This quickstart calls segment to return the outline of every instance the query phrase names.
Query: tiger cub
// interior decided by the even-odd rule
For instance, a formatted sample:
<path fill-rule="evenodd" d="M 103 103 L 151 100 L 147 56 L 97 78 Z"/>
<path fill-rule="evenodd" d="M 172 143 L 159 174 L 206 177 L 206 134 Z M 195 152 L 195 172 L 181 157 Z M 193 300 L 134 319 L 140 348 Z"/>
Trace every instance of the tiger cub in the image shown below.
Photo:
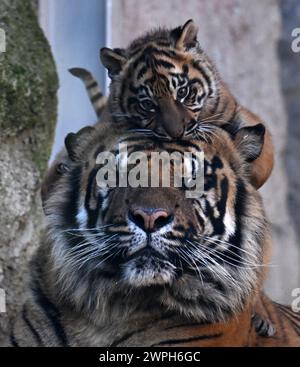
<path fill-rule="evenodd" d="M 251 126 L 262 122 L 260 118 L 239 104 L 219 75 L 213 63 L 199 45 L 197 38 L 197 28 L 192 20 L 188 20 L 184 25 L 171 30 L 160 28 L 150 32 L 133 41 L 126 49 L 117 49 L 101 48 L 100 57 L 103 64 L 107 69 L 111 81 L 106 118 L 110 119 L 117 125 L 126 121 L 129 126 L 150 129 L 159 137 L 166 138 L 173 138 L 189 137 L 197 139 L 199 132 L 209 129 L 211 125 L 224 126 L 234 132 L 239 128 L 245 126 Z M 270 132 L 266 131 L 264 148 L 262 154 L 252 165 L 252 183 L 257 188 L 261 187 L 270 175 L 273 167 L 273 150 Z"/>
<path fill-rule="evenodd" d="M 300 317 L 287 307 L 276 304 L 262 294 L 262 287 L 268 263 L 271 243 L 268 224 L 260 195 L 249 182 L 249 157 L 258 157 L 261 152 L 265 130 L 262 125 L 242 128 L 232 137 L 219 127 L 197 139 L 170 141 L 133 133 L 109 130 L 106 123 L 95 128 L 87 127 L 76 134 L 69 134 L 65 141 L 69 160 L 68 171 L 61 175 L 45 204 L 48 232 L 48 238 L 42 242 L 31 266 L 32 280 L 28 299 L 12 326 L 8 345 L 15 346 L 238 346 L 300 346 Z M 203 168 L 204 180 L 203 195 L 187 198 L 188 186 L 108 187 L 102 184 L 106 176 L 103 170 L 108 154 L 99 159 L 100 152 L 111 153 L 117 162 L 123 162 L 120 153 L 120 143 L 127 145 L 128 155 L 143 153 L 149 160 L 146 167 L 152 167 L 151 153 L 175 152 L 182 157 L 185 153 L 204 156 Z M 263 338 L 256 334 L 251 317 L 253 311 L 271 320 L 278 330 L 275 337 Z M 175 165 L 167 164 L 164 170 L 172 174 Z M 193 177 L 197 165 L 195 161 L 191 173 Z"/>

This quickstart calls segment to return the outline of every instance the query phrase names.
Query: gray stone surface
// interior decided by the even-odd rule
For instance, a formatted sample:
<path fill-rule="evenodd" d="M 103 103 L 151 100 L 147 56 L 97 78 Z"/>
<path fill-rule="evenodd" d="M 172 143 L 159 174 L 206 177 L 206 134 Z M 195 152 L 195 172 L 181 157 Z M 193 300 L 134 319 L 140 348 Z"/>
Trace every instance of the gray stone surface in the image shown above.
<path fill-rule="evenodd" d="M 27 273 L 29 259 L 39 242 L 43 218 L 39 192 L 40 180 L 47 166 L 47 162 L 52 144 L 56 118 L 56 92 L 58 85 L 54 64 L 48 44 L 38 25 L 35 13 L 32 9 L 29 0 L 0 0 L 0 27 L 6 31 L 7 45 L 5 53 L 0 53 L 0 184 L 0 288 L 5 289 L 6 295 L 7 314 L 0 313 L 0 335 L 7 326 L 8 316 L 12 316 L 22 301 L 24 287 L 27 281 Z"/>
<path fill-rule="evenodd" d="M 131 40 L 150 28 L 160 25 L 169 26 L 177 26 L 192 17 L 199 26 L 199 40 L 203 47 L 215 62 L 221 74 L 241 103 L 260 115 L 269 127 L 274 137 L 276 160 L 275 168 L 272 176 L 262 190 L 268 215 L 272 225 L 274 249 L 273 263 L 267 285 L 267 291 L 274 299 L 290 303 L 291 299 L 291 290 L 300 285 L 299 266 L 299 248 L 292 219 L 287 205 L 290 180 L 288 182 L 285 161 L 288 125 L 283 96 L 281 90 L 281 67 L 278 56 L 277 44 L 281 34 L 281 15 L 277 0 L 254 0 L 250 1 L 238 0 L 228 0 L 224 1 L 214 0 L 191 0 L 187 1 L 177 0 L 168 1 L 154 0 L 114 0 L 112 15 L 113 36 L 112 38 L 113 46 L 123 46 L 128 44 Z M 289 157 L 290 162 L 294 161 L 292 168 L 287 168 L 294 171 L 294 176 L 299 174 L 296 169 L 295 155 L 292 153 Z M 299 201 L 299 187 L 293 190 L 292 202 L 295 195 Z M 296 106 L 296 96 L 293 102 Z"/>

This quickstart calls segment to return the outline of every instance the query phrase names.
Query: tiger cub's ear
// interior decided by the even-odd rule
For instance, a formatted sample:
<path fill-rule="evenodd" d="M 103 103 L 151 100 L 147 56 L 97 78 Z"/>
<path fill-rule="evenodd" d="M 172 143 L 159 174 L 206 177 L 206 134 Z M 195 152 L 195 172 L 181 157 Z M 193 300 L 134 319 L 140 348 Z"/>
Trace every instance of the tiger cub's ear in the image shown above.
<path fill-rule="evenodd" d="M 107 48 L 105 47 L 100 50 L 100 58 L 102 63 L 108 71 L 108 74 L 111 79 L 115 76 L 119 74 L 127 60 L 126 56 L 125 55 L 125 50 L 117 48 L 113 49 Z"/>
<path fill-rule="evenodd" d="M 90 126 L 88 126 L 83 128 L 76 133 L 70 133 L 66 136 L 65 141 L 65 146 L 69 157 L 72 161 L 77 162 L 81 161 L 83 159 L 83 155 L 85 150 L 89 144 L 93 135 L 95 128 Z"/>
<path fill-rule="evenodd" d="M 233 140 L 235 145 L 242 156 L 246 162 L 252 162 L 260 156 L 263 146 L 264 142 L 265 128 L 262 123 L 252 126 L 243 127 L 233 134 Z"/>
<path fill-rule="evenodd" d="M 184 50 L 189 49 L 196 46 L 197 44 L 197 35 L 198 29 L 192 19 L 190 19 L 182 26 L 176 28 L 171 31 L 171 36 L 174 40 L 175 42 L 175 46 L 177 49 Z"/>

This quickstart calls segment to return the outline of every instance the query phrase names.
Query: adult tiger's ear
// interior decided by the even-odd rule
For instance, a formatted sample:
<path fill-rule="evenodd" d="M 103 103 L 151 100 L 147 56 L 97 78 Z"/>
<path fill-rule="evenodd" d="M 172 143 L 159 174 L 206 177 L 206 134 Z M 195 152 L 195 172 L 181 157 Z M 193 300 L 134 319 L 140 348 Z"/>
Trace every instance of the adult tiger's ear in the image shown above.
<path fill-rule="evenodd" d="M 88 147 L 91 140 L 94 134 L 96 128 L 89 126 L 83 128 L 76 133 L 70 133 L 66 136 L 65 141 L 65 146 L 69 157 L 72 161 L 77 162 L 82 160 L 83 158 L 84 152 L 87 147 Z"/>
<path fill-rule="evenodd" d="M 197 37 L 198 29 L 192 19 L 190 19 L 182 26 L 176 28 L 171 31 L 171 37 L 174 39 L 176 48 L 182 50 L 186 50 L 196 46 L 198 42 Z"/>
<path fill-rule="evenodd" d="M 111 79 L 115 76 L 119 74 L 127 60 L 124 49 L 121 49 L 117 48 L 113 49 L 107 48 L 105 47 L 100 50 L 100 58 L 102 63 L 108 71 L 108 74 Z"/>
<path fill-rule="evenodd" d="M 233 140 L 235 145 L 242 156 L 246 162 L 251 162 L 259 157 L 263 149 L 265 132 L 266 130 L 262 123 L 256 125 L 244 127 L 238 130 L 233 136 Z"/>

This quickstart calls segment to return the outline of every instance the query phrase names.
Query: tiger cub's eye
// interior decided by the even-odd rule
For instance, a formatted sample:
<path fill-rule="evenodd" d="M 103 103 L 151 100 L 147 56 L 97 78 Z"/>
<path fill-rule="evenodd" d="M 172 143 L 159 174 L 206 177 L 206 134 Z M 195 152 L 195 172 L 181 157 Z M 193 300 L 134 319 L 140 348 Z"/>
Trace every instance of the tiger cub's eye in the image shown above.
<path fill-rule="evenodd" d="M 147 100 L 140 101 L 140 103 L 139 103 L 142 109 L 144 109 L 146 111 L 150 112 L 154 112 L 156 107 L 155 108 L 155 104 L 149 99 L 145 99 Z"/>
<path fill-rule="evenodd" d="M 186 97 L 189 91 L 188 87 L 182 87 L 178 89 L 177 93 L 177 97 L 178 99 L 182 99 Z"/>

